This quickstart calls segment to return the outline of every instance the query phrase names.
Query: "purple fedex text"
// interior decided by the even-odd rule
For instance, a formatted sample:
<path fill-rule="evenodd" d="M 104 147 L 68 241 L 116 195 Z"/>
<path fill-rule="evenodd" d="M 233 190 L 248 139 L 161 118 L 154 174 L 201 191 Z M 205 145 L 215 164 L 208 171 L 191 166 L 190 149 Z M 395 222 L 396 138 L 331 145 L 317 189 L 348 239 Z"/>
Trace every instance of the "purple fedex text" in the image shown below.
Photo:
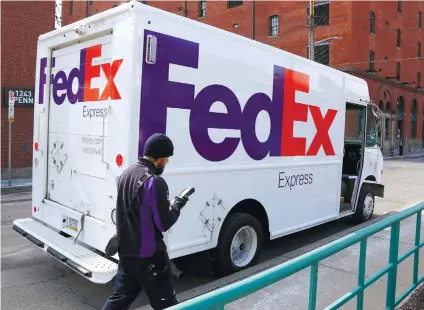
<path fill-rule="evenodd" d="M 237 97 L 232 90 L 225 86 L 216 84 L 207 86 L 196 95 L 194 85 L 169 81 L 169 71 L 170 63 L 197 69 L 199 56 L 199 44 L 160 33 L 145 31 L 144 36 L 145 43 L 148 35 L 154 35 L 157 39 L 157 45 L 156 63 L 152 65 L 143 60 L 142 75 L 142 83 L 140 107 L 140 130 L 139 151 L 142 152 L 146 139 L 155 132 L 166 133 L 167 108 L 186 109 L 190 110 L 189 129 L 192 142 L 197 152 L 205 159 L 211 161 L 223 161 L 233 154 L 241 141 L 247 154 L 254 160 L 261 160 L 267 156 L 315 156 L 322 145 L 326 155 L 334 155 L 334 151 L 328 132 L 337 111 L 329 109 L 327 113 L 323 118 L 318 107 L 298 103 L 294 101 L 295 90 L 309 92 L 309 77 L 304 74 L 274 65 L 272 98 L 263 93 L 255 93 L 247 101 L 243 110 Z M 306 148 L 306 138 L 293 137 L 294 121 L 308 121 L 308 110 L 310 111 L 317 129 L 317 133 L 309 148 Z M 262 143 L 257 137 L 255 130 L 255 125 L 258 114 L 262 111 L 267 112 L 270 118 L 271 127 L 268 139 Z M 240 131 L 240 137 L 228 137 L 218 144 L 210 139 L 208 132 L 208 128 L 232 129 Z M 225 105 L 227 113 L 216 113 L 210 111 L 211 106 L 218 101 Z"/>

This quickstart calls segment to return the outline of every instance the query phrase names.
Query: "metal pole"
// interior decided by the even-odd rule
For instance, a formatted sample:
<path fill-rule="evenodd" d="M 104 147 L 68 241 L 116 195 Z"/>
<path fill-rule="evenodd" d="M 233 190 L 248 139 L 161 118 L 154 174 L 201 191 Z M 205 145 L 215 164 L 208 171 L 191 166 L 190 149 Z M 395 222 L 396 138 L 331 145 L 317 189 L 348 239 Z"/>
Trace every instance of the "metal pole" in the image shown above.
<path fill-rule="evenodd" d="M 314 61 L 314 0 L 310 0 L 309 3 L 309 16 L 308 21 L 309 39 L 309 59 Z"/>
<path fill-rule="evenodd" d="M 255 39 L 255 0 L 253 0 L 252 3 L 252 39 Z"/>
<path fill-rule="evenodd" d="M 9 139 L 8 160 L 8 183 L 10 187 L 11 185 L 12 167 L 12 122 L 9 121 Z"/>

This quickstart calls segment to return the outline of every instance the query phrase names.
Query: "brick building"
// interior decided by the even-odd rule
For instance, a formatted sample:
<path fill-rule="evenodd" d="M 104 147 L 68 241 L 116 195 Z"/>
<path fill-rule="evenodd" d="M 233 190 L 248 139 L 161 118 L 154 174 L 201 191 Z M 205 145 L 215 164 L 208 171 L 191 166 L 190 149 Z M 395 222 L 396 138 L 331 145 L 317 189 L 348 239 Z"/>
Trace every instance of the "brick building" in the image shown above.
<path fill-rule="evenodd" d="M 7 178 L 8 160 L 8 106 L 8 98 L 6 92 L 12 89 L 19 98 L 15 108 L 15 120 L 12 126 L 12 156 L 13 178 L 31 178 L 33 133 L 33 107 L 37 40 L 39 35 L 54 29 L 54 23 L 55 3 L 51 1 L 40 2 L 12 1 L 7 1 L 1 3 L 1 67 L 2 71 L 1 78 L 2 91 L 0 96 L 1 104 L 1 160 L 2 178 Z"/>
<path fill-rule="evenodd" d="M 383 153 L 389 154 L 391 148 L 398 150 L 399 138 L 403 139 L 406 152 L 421 152 L 424 145 L 424 64 L 423 54 L 424 36 L 423 24 L 424 1 L 319 1 L 315 1 L 315 60 L 365 79 L 369 85 L 371 98 L 385 112 Z M 143 1 L 144 3 L 242 35 L 305 57 L 308 53 L 308 33 L 307 26 L 309 1 L 215 1 Z M 121 1 L 112 2 L 92 1 L 80 2 L 64 1 L 62 22 L 66 24 L 110 8 L 123 2 Z"/>

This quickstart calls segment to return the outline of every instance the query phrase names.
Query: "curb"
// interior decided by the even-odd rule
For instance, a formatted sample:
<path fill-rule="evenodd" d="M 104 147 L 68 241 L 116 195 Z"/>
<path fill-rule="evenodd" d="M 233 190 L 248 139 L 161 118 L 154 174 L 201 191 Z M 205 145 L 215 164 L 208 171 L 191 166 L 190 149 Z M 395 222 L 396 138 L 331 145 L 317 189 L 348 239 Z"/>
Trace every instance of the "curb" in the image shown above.
<path fill-rule="evenodd" d="M 18 193 L 27 191 L 31 191 L 32 187 L 32 185 L 27 185 L 15 186 L 11 185 L 13 186 L 8 187 L 10 186 L 1 187 L 1 192 L 2 196 L 4 194 Z"/>
<path fill-rule="evenodd" d="M 417 158 L 424 157 L 424 154 L 415 154 L 413 155 L 396 156 L 391 156 L 383 157 L 383 160 L 387 160 L 402 159 L 406 159 Z"/>

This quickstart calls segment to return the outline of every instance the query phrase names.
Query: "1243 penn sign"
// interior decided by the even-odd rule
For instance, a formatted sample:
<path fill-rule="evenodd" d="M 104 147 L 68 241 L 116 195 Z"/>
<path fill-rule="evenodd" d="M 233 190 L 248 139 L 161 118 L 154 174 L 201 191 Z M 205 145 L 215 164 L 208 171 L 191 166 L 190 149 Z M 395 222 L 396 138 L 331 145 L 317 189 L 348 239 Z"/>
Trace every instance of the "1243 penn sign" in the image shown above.
<path fill-rule="evenodd" d="M 15 106 L 25 106 L 32 107 L 34 106 L 35 94 L 34 88 L 30 88 L 10 87 L 4 87 L 3 90 L 3 104 L 8 105 L 9 92 L 13 90 L 15 101 Z"/>

